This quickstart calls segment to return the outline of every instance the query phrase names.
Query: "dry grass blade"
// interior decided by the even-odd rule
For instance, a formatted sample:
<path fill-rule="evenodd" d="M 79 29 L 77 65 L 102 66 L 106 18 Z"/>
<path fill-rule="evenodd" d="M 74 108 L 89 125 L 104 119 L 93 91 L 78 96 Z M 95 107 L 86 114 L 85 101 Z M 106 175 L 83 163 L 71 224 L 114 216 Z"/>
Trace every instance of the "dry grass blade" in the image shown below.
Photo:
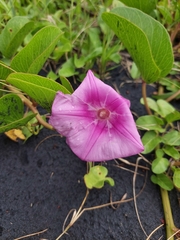
<path fill-rule="evenodd" d="M 146 239 L 146 240 L 150 240 L 151 236 L 160 228 L 165 225 L 163 224 L 161 224 L 161 225 L 154 229 Z"/>
<path fill-rule="evenodd" d="M 58 136 L 61 137 L 63 137 L 59 134 L 55 134 L 48 136 L 39 142 L 34 151 L 36 151 L 41 144 L 48 139 L 52 137 Z"/>
<path fill-rule="evenodd" d="M 136 199 L 136 195 L 135 186 L 137 173 L 138 165 L 139 161 L 143 158 L 139 157 L 141 158 L 137 158 L 136 164 L 135 171 L 133 178 L 133 190 L 134 204 L 136 213 L 138 220 L 139 223 L 142 230 L 146 236 L 147 238 L 148 236 L 141 222 L 140 217 L 138 211 Z M 143 189 L 145 186 L 144 184 Z"/>
<path fill-rule="evenodd" d="M 22 236 L 22 237 L 16 238 L 13 240 L 21 240 L 29 237 L 33 237 L 33 236 L 41 234 L 47 231 L 49 229 L 46 229 L 44 230 L 30 234 Z"/>
<path fill-rule="evenodd" d="M 172 236 L 167 239 L 167 240 L 171 240 L 171 238 L 178 234 L 179 232 L 180 234 L 180 228 L 179 230 L 175 232 Z M 180 239 L 179 237 L 177 240 Z"/>

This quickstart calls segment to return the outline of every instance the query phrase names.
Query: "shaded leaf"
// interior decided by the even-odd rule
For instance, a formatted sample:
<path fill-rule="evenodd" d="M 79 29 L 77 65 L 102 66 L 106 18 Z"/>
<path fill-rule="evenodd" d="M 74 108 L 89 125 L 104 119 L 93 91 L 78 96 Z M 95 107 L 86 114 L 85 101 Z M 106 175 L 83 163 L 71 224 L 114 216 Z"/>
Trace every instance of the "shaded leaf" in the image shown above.
<path fill-rule="evenodd" d="M 3 30 L 0 36 L 0 50 L 5 57 L 7 58 L 11 58 L 16 52 L 18 48 L 22 43 L 25 37 L 32 29 L 34 25 L 35 24 L 26 17 L 22 16 L 15 16 L 9 20 L 7 24 Z"/>
<path fill-rule="evenodd" d="M 5 132 L 12 129 L 18 128 L 21 126 L 25 125 L 29 120 L 33 118 L 36 114 L 32 114 L 26 117 L 24 117 L 24 106 L 20 98 L 15 94 L 7 94 L 0 98 L 0 133 Z"/>

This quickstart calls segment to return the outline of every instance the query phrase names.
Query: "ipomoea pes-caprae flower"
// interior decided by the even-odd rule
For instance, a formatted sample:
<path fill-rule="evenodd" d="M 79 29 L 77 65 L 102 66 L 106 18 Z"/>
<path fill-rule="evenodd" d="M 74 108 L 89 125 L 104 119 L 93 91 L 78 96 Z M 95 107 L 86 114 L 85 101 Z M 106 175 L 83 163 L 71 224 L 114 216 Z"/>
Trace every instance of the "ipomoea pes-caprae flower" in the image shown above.
<path fill-rule="evenodd" d="M 93 162 L 111 160 L 115 158 L 125 157 L 137 154 L 143 151 L 144 149 L 132 115 L 130 109 L 130 101 L 120 95 L 111 87 L 103 82 L 93 75 L 93 73 L 89 70 L 85 78 L 78 88 L 76 89 L 72 95 L 64 94 L 60 92 L 57 93 L 52 106 L 52 110 L 49 123 L 62 135 L 66 137 L 66 141 L 71 149 L 80 159 Z"/>

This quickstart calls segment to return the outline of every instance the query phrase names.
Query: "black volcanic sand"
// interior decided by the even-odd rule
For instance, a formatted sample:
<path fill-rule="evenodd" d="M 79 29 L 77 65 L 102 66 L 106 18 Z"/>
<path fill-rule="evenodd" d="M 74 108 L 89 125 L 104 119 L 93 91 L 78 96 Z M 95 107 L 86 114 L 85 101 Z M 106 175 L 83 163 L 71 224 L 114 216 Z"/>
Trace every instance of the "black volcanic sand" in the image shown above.
<path fill-rule="evenodd" d="M 86 193 L 83 177 L 86 172 L 86 163 L 82 161 L 72 153 L 70 149 L 66 144 L 65 139 L 58 136 L 54 136 L 44 141 L 35 152 L 36 146 L 45 138 L 55 133 L 44 128 L 38 136 L 31 137 L 25 144 L 13 142 L 3 134 L 0 135 L 0 167 L 1 171 L 0 176 L 0 239 L 5 240 L 11 240 L 29 234 L 47 229 L 49 229 L 42 234 L 31 237 L 25 238 L 27 240 L 54 240 L 60 235 L 65 218 L 71 209 L 78 209 Z M 109 207 L 84 212 L 74 225 L 69 229 L 68 234 L 63 236 L 61 240 L 124 240 L 128 239 L 141 240 L 145 240 L 146 237 L 141 228 L 137 218 L 133 201 L 121 204 L 116 210 L 109 206 Z M 151 171 L 149 171 L 146 179 L 146 171 L 139 169 L 136 181 L 136 194 L 140 192 L 145 182 L 145 187 L 137 199 L 138 212 L 144 229 L 148 235 L 163 222 L 164 217 L 159 187 L 150 182 Z M 111 194 L 113 201 L 118 201 L 126 194 L 126 198 L 133 198 L 133 173 L 116 167 L 114 161 L 109 161 L 106 163 L 109 171 L 109 176 L 115 180 L 115 186 L 111 187 L 106 184 L 104 188 L 99 190 L 95 189 L 91 190 L 88 198 L 84 207 L 90 207 L 103 204 L 109 202 Z M 123 96 L 131 100 L 131 110 L 139 115 L 145 114 L 144 108 L 139 102 L 141 95 L 141 84 L 133 82 L 125 82 L 129 79 L 126 74 L 120 67 L 111 72 L 112 79 L 108 79 L 106 82 L 116 84 Z M 178 204 L 177 193 L 173 190 L 170 195 L 176 225 L 180 226 L 179 221 L 180 209 Z M 150 239 L 158 240 L 162 235 L 162 239 L 166 239 L 165 234 L 165 228 L 161 227 Z M 150 96 L 156 89 L 152 86 L 148 86 L 148 95 Z M 126 159 L 134 163 L 136 163 L 137 155 Z M 135 169 L 122 163 L 121 166 L 133 170 Z M 140 165 L 147 166 L 145 162 L 141 160 Z"/>

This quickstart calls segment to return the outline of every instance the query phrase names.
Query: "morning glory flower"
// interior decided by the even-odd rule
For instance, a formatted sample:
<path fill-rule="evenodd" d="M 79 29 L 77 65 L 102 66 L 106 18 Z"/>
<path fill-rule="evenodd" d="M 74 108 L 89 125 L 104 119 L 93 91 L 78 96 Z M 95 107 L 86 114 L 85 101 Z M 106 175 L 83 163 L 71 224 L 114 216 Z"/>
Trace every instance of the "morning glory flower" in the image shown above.
<path fill-rule="evenodd" d="M 85 78 L 78 88 L 74 92 L 72 95 L 64 94 L 60 92 L 57 93 L 52 106 L 52 111 L 49 123 L 62 135 L 66 137 L 66 141 L 72 150 L 80 159 L 93 162 L 110 160 L 117 158 L 130 156 L 142 152 L 144 149 L 131 112 L 129 108 L 131 102 L 120 95 L 111 87 L 103 82 L 93 75 L 93 73 L 89 70 Z"/>

